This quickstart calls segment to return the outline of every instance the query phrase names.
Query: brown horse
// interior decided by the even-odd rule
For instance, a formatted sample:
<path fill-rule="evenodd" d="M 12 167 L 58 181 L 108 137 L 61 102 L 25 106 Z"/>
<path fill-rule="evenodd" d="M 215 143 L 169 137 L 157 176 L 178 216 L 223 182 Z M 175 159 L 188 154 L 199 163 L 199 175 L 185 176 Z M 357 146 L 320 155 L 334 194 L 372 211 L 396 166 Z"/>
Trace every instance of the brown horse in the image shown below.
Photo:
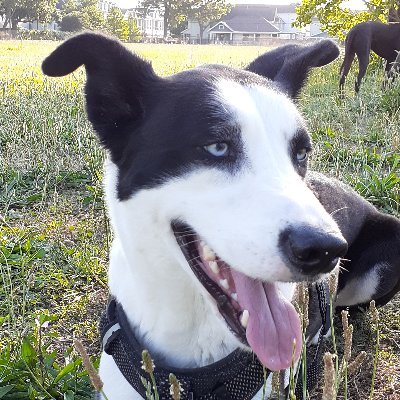
<path fill-rule="evenodd" d="M 389 72 L 400 48 L 400 23 L 393 23 L 385 24 L 380 22 L 371 21 L 360 23 L 353 27 L 347 35 L 345 43 L 345 57 L 340 69 L 341 76 L 339 85 L 341 94 L 343 94 L 345 80 L 355 56 L 357 55 L 359 66 L 359 70 L 355 86 L 356 93 L 359 92 L 361 81 L 366 72 L 369 61 L 369 55 L 371 50 L 379 56 L 386 60 L 385 72 Z"/>

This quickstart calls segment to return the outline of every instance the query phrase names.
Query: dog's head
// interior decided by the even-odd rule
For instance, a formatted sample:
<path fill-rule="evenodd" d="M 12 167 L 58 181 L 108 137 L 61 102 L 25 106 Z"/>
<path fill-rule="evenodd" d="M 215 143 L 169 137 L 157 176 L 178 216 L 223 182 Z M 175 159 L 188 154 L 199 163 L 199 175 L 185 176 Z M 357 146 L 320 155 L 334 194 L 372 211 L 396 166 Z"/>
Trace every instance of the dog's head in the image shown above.
<path fill-rule="evenodd" d="M 131 229 L 135 223 L 145 236 L 147 227 L 151 228 L 151 240 L 164 248 L 191 277 L 213 305 L 217 305 L 229 328 L 244 342 L 248 343 L 267 367 L 273 370 L 289 367 L 291 360 L 293 339 L 301 342 L 299 318 L 292 305 L 279 294 L 275 282 L 315 279 L 332 270 L 338 263 L 338 259 L 346 250 L 346 244 L 336 225 L 304 183 L 311 143 L 305 124 L 291 99 L 298 94 L 311 68 L 327 64 L 338 56 L 338 48 L 331 41 L 324 41 L 305 47 L 291 45 L 274 50 L 258 58 L 244 70 L 214 65 L 203 66 L 164 78 L 157 76 L 149 63 L 131 53 L 118 42 L 97 34 L 86 33 L 67 40 L 43 62 L 43 73 L 53 76 L 67 75 L 83 64 L 87 72 L 86 95 L 88 117 L 110 156 L 108 198 L 111 216 L 120 240 L 127 253 L 133 247 Z M 301 350 L 297 345 L 296 357 Z"/>

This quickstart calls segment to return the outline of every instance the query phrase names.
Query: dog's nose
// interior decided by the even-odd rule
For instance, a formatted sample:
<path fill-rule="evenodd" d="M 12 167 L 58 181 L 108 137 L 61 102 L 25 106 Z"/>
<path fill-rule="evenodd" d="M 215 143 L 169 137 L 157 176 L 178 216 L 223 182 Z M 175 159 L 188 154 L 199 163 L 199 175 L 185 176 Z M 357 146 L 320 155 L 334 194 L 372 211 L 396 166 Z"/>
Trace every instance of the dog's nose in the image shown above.
<path fill-rule="evenodd" d="M 338 258 L 346 254 L 348 247 L 347 243 L 343 237 L 339 234 L 329 233 L 311 226 L 305 225 L 299 226 L 292 226 L 284 230 L 280 236 L 280 246 L 285 256 L 292 265 L 302 273 L 306 275 L 314 275 L 320 273 L 326 273 L 332 270 L 338 262 Z"/>

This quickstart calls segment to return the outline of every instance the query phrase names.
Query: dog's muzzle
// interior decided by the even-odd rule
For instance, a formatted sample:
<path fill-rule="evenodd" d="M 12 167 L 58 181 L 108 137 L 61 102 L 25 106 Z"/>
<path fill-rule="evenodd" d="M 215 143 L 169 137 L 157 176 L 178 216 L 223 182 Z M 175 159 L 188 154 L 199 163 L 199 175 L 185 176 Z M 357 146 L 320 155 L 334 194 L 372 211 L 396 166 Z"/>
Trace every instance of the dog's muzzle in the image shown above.
<path fill-rule="evenodd" d="M 280 291 L 277 282 L 260 281 L 233 268 L 217 254 L 213 250 L 196 231 L 186 224 L 179 222 L 172 222 L 172 230 L 180 248 L 195 276 L 214 300 L 219 312 L 226 322 L 228 327 L 241 342 L 249 346 L 259 359 L 268 369 L 276 371 L 290 367 L 292 358 L 298 359 L 301 351 L 301 329 L 299 316 L 293 305 Z"/>

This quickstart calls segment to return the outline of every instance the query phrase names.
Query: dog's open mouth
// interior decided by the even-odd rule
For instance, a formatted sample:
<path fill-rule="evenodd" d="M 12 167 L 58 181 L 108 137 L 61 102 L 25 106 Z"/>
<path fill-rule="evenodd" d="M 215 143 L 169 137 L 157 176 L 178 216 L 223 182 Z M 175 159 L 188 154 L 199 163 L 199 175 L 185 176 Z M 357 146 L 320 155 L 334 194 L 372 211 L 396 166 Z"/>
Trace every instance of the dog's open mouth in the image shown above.
<path fill-rule="evenodd" d="M 215 254 L 211 247 L 191 228 L 187 225 L 179 222 L 172 222 L 172 228 L 177 241 L 186 259 L 197 278 L 215 300 L 219 311 L 229 327 L 238 338 L 252 349 L 264 366 L 273 371 L 289 368 L 293 357 L 296 361 L 301 351 L 301 330 L 299 317 L 294 307 L 280 292 L 275 283 L 256 280 L 232 268 Z M 293 344 L 296 340 L 295 351 L 293 355 Z"/>

